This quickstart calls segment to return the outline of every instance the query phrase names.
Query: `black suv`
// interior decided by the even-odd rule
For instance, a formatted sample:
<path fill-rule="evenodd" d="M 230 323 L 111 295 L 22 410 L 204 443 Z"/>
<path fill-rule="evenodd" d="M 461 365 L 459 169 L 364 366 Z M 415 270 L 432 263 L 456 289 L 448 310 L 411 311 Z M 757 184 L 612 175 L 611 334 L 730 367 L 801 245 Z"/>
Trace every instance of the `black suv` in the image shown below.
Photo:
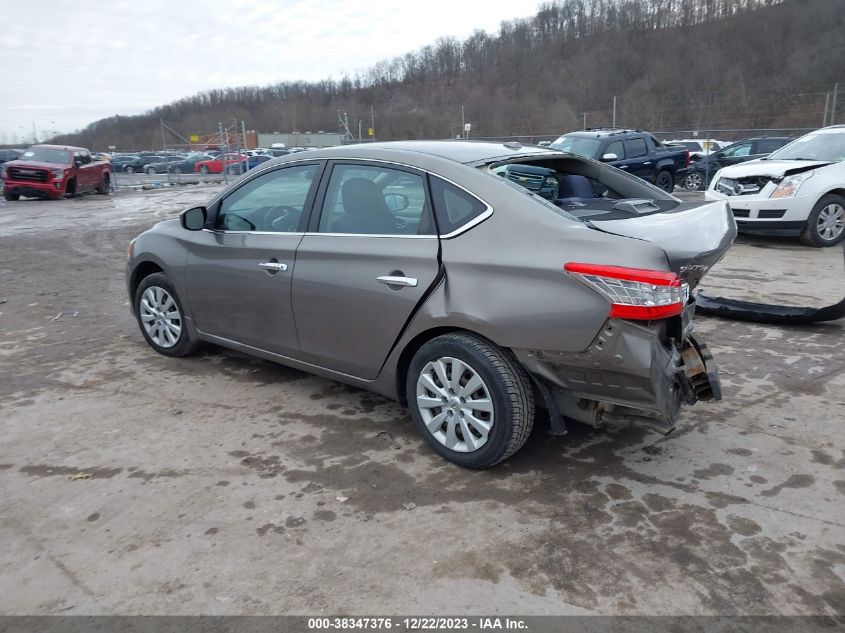
<path fill-rule="evenodd" d="M 664 145 L 651 134 L 640 130 L 605 128 L 591 128 L 565 134 L 550 144 L 550 147 L 607 163 L 650 182 L 667 192 L 673 192 L 675 183 L 683 181 L 689 160 L 689 153 L 686 148 Z"/>
<path fill-rule="evenodd" d="M 689 190 L 706 190 L 715 173 L 723 167 L 765 157 L 793 140 L 793 137 L 760 137 L 743 139 L 694 162 L 688 168 L 684 187 Z"/>

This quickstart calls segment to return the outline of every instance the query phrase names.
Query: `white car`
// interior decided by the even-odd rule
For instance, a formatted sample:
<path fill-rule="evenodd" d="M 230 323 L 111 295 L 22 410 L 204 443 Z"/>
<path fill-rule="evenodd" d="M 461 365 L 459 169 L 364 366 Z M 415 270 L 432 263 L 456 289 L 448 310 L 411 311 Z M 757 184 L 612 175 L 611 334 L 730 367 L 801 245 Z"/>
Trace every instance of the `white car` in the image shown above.
<path fill-rule="evenodd" d="M 836 125 L 817 130 L 799 138 L 764 158 L 722 168 L 715 175 L 705 195 L 707 200 L 728 200 L 740 231 L 751 233 L 765 233 L 785 235 L 799 235 L 805 244 L 820 247 L 835 245 L 845 239 L 845 125 Z"/>
<path fill-rule="evenodd" d="M 673 145 L 682 145 L 688 149 L 692 160 L 697 160 L 706 157 L 710 154 L 719 150 L 727 145 L 718 140 L 710 139 L 703 140 L 699 139 L 681 139 L 668 141 L 665 143 Z"/>

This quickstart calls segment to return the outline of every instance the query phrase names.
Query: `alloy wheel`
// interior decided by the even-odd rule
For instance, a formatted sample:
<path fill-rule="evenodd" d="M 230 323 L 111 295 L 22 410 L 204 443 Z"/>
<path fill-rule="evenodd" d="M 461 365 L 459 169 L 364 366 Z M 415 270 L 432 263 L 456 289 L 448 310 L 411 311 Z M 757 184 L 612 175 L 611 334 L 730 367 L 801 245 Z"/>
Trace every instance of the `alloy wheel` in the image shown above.
<path fill-rule="evenodd" d="M 835 203 L 831 203 L 821 209 L 818 216 L 817 223 L 817 229 L 819 234 L 824 240 L 829 241 L 836 239 L 845 231 L 845 209 L 842 205 Z"/>
<path fill-rule="evenodd" d="M 182 317 L 175 300 L 165 289 L 157 286 L 151 286 L 144 291 L 140 303 L 140 319 L 147 335 L 154 344 L 163 348 L 170 348 L 178 343 L 182 330 Z"/>
<path fill-rule="evenodd" d="M 416 403 L 425 426 L 435 439 L 446 447 L 457 452 L 473 452 L 483 447 L 487 442 L 494 423 L 494 405 L 488 388 L 481 376 L 469 365 L 460 359 L 449 357 L 442 357 L 426 364 L 417 380 Z"/>
<path fill-rule="evenodd" d="M 685 187 L 687 190 L 696 191 L 700 190 L 702 186 L 703 179 L 700 173 L 694 172 L 687 175 L 685 183 Z"/>

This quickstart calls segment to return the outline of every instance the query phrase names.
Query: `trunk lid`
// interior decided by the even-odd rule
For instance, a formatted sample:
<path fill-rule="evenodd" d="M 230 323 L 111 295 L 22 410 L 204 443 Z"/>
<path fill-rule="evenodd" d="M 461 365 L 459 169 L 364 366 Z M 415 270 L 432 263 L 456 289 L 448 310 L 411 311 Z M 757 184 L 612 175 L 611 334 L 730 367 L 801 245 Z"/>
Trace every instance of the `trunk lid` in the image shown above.
<path fill-rule="evenodd" d="M 590 227 L 603 232 L 647 241 L 661 248 L 666 254 L 670 269 L 680 275 L 693 289 L 709 269 L 721 259 L 736 239 L 737 227 L 728 203 L 723 200 L 703 205 L 693 204 L 681 204 L 669 210 L 636 217 L 601 219 L 609 214 L 592 218 L 583 218 Z"/>

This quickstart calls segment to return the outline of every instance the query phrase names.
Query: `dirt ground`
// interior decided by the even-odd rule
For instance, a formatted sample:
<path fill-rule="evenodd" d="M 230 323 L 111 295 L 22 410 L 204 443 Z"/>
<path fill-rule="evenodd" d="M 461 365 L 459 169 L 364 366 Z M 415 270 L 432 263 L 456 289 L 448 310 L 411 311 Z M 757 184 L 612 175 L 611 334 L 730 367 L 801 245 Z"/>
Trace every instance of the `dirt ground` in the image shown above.
<path fill-rule="evenodd" d="M 539 425 L 522 452 L 488 473 L 462 470 L 437 458 L 414 432 L 405 411 L 385 399 L 327 380 L 216 348 L 187 359 L 166 359 L 146 347 L 129 312 L 122 272 L 127 241 L 150 225 L 210 196 L 215 187 L 197 186 L 52 202 L 25 201 L 0 205 L 0 614 L 407 614 L 845 614 L 845 323 L 800 327 L 773 327 L 701 318 L 697 326 L 723 370 L 724 401 L 691 407 L 668 438 L 638 430 L 599 431 L 573 424 L 568 436 L 553 438 Z M 842 249 L 813 250 L 787 239 L 743 238 L 705 281 L 707 292 L 800 305 L 833 303 L 845 294 Z"/>

